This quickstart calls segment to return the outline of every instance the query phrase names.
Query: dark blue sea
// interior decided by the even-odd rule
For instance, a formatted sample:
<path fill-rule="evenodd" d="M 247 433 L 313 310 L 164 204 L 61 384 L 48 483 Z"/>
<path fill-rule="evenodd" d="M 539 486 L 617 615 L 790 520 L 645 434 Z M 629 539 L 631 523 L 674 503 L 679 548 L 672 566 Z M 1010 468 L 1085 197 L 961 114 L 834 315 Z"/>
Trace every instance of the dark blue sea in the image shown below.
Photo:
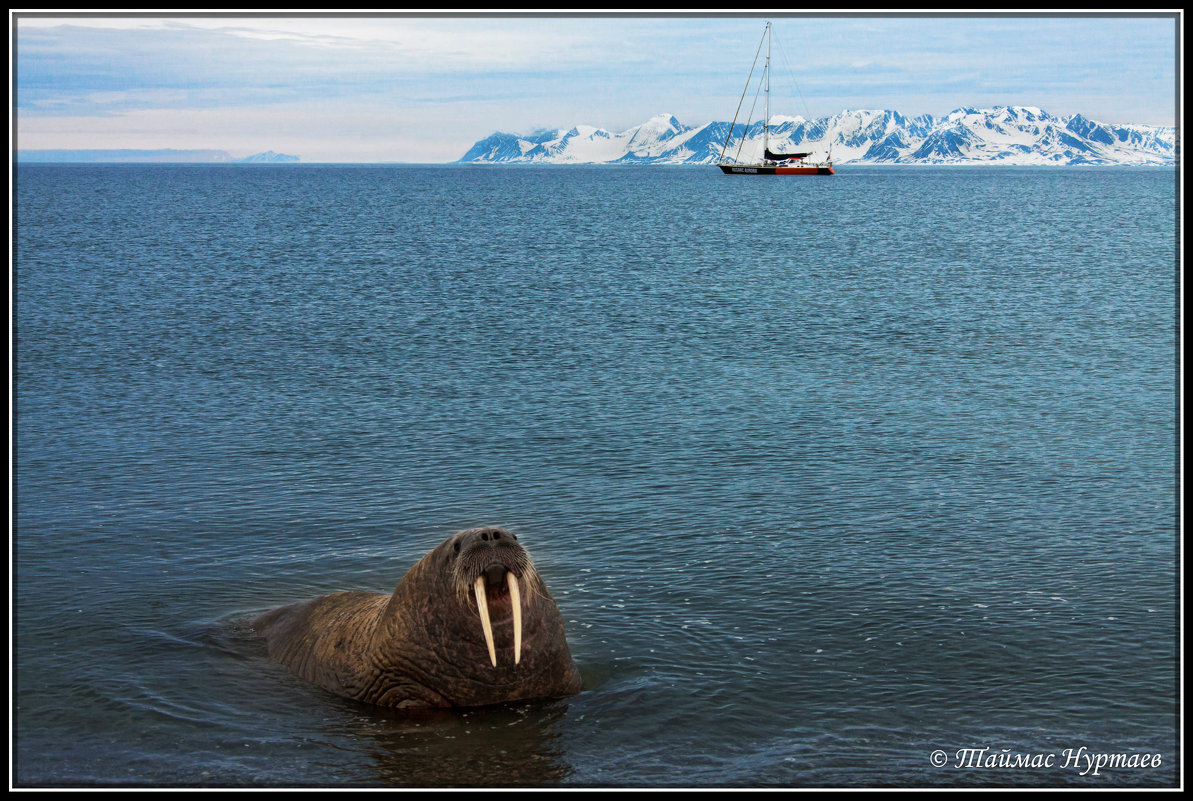
<path fill-rule="evenodd" d="M 15 169 L 12 783 L 19 787 L 414 786 L 699 787 L 1173 787 L 1178 781 L 1178 224 L 1175 170 L 1138 168 L 850 168 L 830 178 L 725 177 L 713 167 L 23 165 Z M 269 607 L 345 588 L 390 592 L 408 567 L 453 531 L 486 523 L 509 527 L 529 549 L 561 609 L 585 688 L 577 697 L 455 712 L 403 715 L 335 697 L 271 662 L 246 620 Z"/>

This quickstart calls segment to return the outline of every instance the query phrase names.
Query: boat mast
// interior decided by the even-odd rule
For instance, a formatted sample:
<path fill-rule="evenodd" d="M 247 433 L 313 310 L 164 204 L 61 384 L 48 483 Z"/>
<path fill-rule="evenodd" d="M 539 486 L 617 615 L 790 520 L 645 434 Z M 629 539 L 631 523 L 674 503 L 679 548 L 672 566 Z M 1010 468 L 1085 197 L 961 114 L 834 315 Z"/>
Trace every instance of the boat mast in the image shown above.
<path fill-rule="evenodd" d="M 753 72 L 756 67 L 757 59 L 761 52 L 763 40 L 767 38 L 766 34 L 769 29 L 769 22 L 764 32 L 764 36 L 759 42 L 745 86 L 732 122 L 729 128 L 719 159 L 718 163 L 724 163 L 726 151 L 736 127 L 737 120 L 739 117 L 742 105 L 752 79 Z M 742 134 L 742 141 L 739 145 L 738 152 L 740 154 L 741 147 L 745 144 L 748 134 L 749 122 L 748 120 L 746 126 Z M 736 163 L 736 156 L 734 160 Z"/>
<path fill-rule="evenodd" d="M 767 54 L 765 68 L 765 87 L 764 110 L 764 146 L 763 161 L 766 162 L 769 145 L 769 85 L 770 79 L 769 66 L 771 55 L 770 32 L 771 24 L 768 20 L 766 27 L 767 49 Z"/>

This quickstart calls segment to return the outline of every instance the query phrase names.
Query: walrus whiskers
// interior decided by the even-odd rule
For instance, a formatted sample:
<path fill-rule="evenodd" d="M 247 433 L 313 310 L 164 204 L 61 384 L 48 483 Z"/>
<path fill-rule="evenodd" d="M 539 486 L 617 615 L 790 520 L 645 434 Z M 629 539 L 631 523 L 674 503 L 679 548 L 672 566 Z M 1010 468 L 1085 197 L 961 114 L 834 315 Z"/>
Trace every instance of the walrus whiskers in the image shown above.
<path fill-rule="evenodd" d="M 488 609 L 483 577 L 478 577 L 474 585 L 477 605 L 488 651 L 493 667 L 497 665 L 493 635 Z"/>

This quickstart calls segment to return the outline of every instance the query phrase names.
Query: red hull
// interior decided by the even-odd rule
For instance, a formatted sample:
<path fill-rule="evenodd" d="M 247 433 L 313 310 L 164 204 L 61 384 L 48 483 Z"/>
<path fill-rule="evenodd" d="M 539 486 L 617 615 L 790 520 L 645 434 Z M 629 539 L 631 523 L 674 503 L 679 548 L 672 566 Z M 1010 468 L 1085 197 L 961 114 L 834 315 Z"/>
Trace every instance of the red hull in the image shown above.
<path fill-rule="evenodd" d="M 726 174 L 771 175 L 835 175 L 831 164 L 795 166 L 719 164 L 720 168 Z"/>
<path fill-rule="evenodd" d="M 816 166 L 782 167 L 776 167 L 776 174 L 816 175 L 831 175 L 835 173 L 831 165 Z"/>

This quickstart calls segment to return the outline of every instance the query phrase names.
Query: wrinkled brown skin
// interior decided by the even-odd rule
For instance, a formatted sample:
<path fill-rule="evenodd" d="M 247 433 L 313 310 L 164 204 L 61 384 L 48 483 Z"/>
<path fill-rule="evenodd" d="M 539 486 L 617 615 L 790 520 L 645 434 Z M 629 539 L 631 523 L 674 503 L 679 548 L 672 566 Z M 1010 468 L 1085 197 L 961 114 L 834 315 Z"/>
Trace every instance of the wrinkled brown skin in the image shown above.
<path fill-rule="evenodd" d="M 305 679 L 340 695 L 381 706 L 402 708 L 471 707 L 526 699 L 558 697 L 579 693 L 582 679 L 566 644 L 563 622 L 554 600 L 514 536 L 503 529 L 488 527 L 459 532 L 426 555 L 408 571 L 391 595 L 356 591 L 334 593 L 272 610 L 253 620 L 251 626 L 265 638 L 269 655 Z M 508 597 L 489 600 L 497 660 L 496 668 L 491 663 L 474 599 L 455 570 L 457 561 L 467 557 L 459 566 L 524 560 L 518 570 L 522 600 L 522 646 L 520 663 L 515 666 L 512 615 Z"/>

